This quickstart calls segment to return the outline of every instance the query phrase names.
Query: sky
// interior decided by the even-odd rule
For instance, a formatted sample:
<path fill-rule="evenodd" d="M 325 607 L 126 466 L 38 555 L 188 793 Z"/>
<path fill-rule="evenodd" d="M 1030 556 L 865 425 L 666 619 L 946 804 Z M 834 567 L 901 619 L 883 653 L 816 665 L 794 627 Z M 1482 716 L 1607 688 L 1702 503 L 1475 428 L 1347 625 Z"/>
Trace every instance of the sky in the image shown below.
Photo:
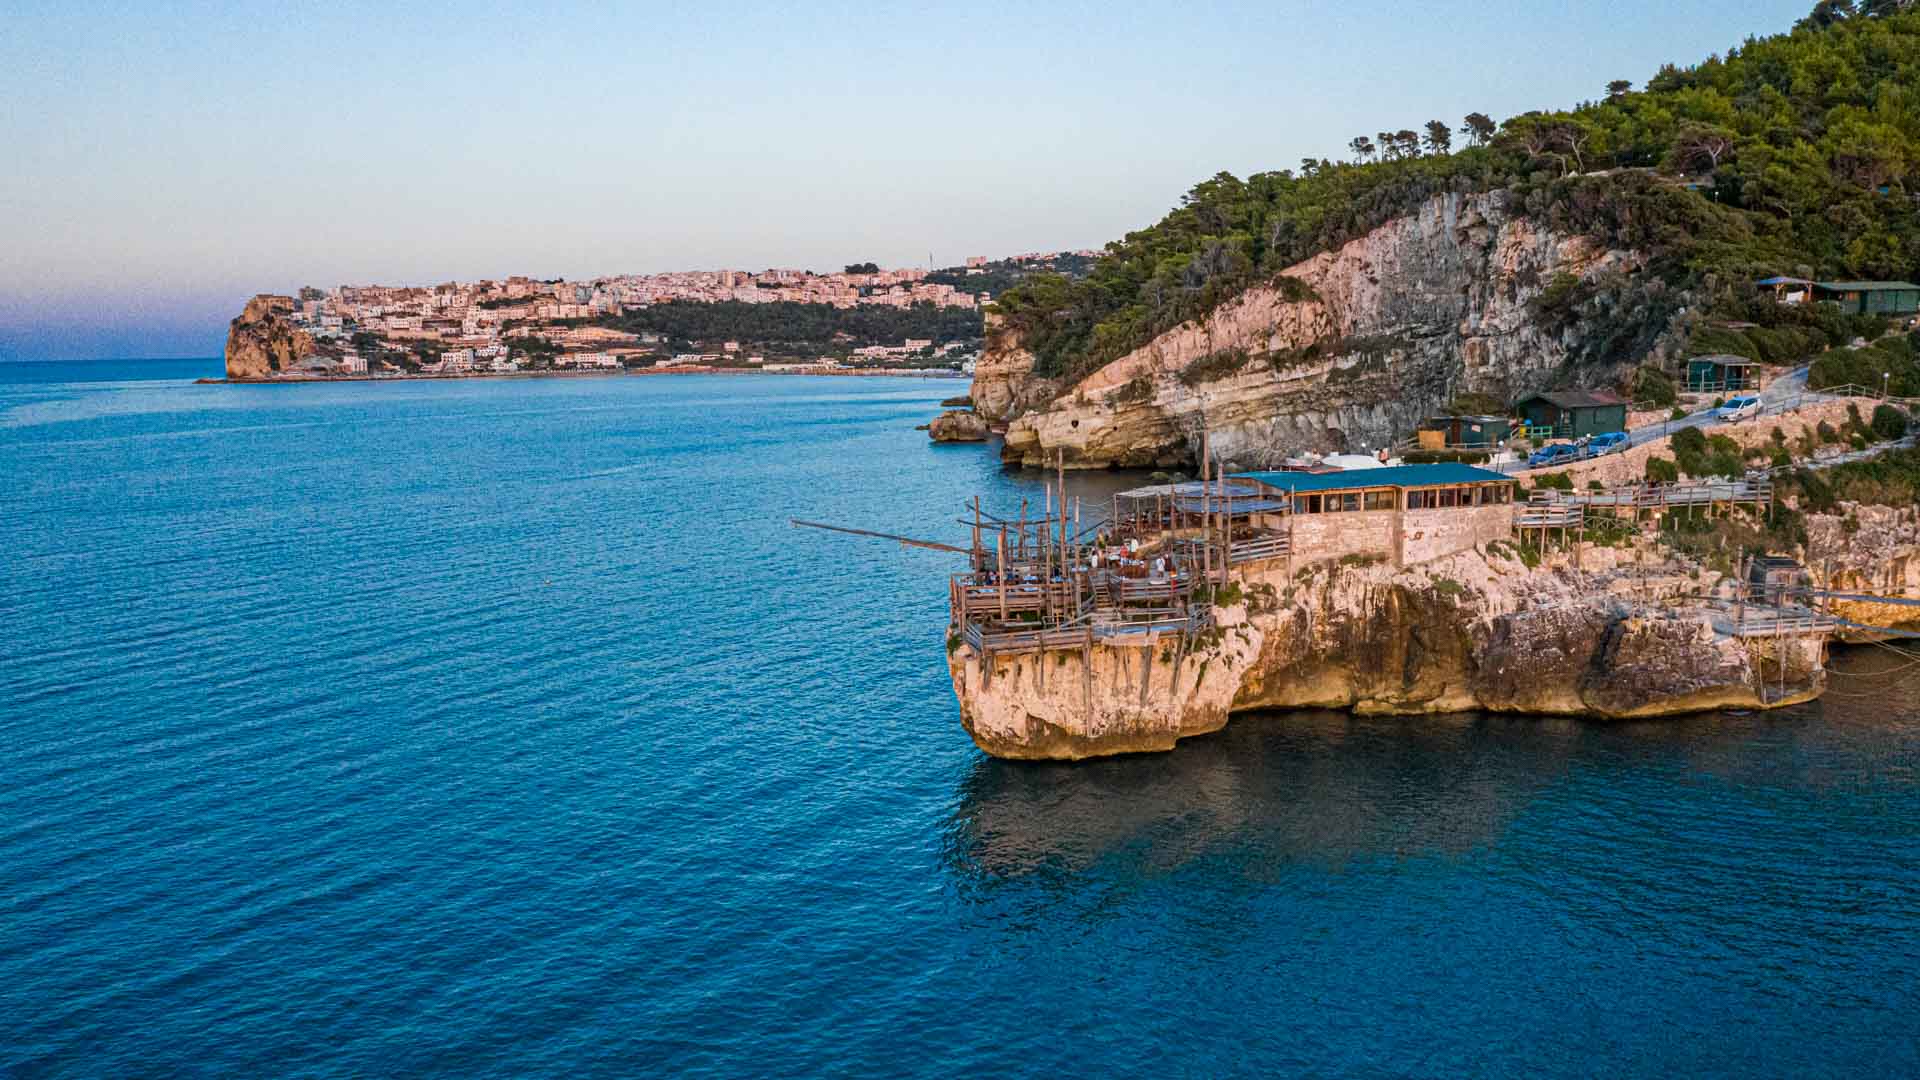
<path fill-rule="evenodd" d="M 251 294 L 348 283 L 421 284 L 518 274 L 571 278 L 680 269 L 954 265 L 968 256 L 1096 247 L 1157 219 L 1193 184 L 1223 169 L 1240 175 L 1343 154 L 1349 138 L 1484 111 L 1495 118 L 1597 98 L 1614 77 L 1642 82 L 1665 62 L 1690 64 L 1752 36 L 1788 29 L 1812 0 L 1321 4 L 1282 0 L 1257 3 L 651 4 L 249 5 L 26 3 L 9 8 L 0 48 L 0 360 L 219 355 L 227 323 Z"/>

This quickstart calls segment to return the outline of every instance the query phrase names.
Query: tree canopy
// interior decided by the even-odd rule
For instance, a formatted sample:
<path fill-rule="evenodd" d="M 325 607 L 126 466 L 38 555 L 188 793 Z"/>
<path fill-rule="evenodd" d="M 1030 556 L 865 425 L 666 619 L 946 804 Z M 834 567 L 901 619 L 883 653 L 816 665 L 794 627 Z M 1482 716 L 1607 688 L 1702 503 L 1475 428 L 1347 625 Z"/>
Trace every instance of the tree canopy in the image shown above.
<path fill-rule="evenodd" d="M 1791 32 L 1755 39 L 1689 68 L 1664 66 L 1635 91 L 1625 79 L 1608 85 L 1606 98 L 1561 111 L 1524 113 L 1498 125 L 1477 111 L 1464 118 L 1458 150 L 1436 134 L 1438 123 L 1353 138 L 1350 162 L 1303 162 L 1303 168 L 1237 177 L 1223 171 L 1195 186 L 1160 222 L 1115 241 L 1082 281 L 1037 275 L 1000 295 L 995 306 L 1035 353 L 1041 375 L 1083 375 L 1316 253 L 1337 248 L 1443 192 L 1515 191 L 1517 206 L 1557 228 L 1597 235 L 1653 254 L 1653 271 L 1677 286 L 1699 288 L 1773 274 L 1911 279 L 1920 269 L 1920 12 L 1911 0 L 1824 0 Z"/>

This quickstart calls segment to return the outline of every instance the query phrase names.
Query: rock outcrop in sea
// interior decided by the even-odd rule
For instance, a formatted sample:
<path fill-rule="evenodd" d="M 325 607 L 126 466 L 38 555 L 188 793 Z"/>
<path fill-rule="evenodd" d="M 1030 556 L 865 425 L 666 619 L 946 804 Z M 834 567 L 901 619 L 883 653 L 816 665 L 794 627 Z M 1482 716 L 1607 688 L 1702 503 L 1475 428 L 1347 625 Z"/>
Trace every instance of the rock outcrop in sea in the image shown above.
<path fill-rule="evenodd" d="M 985 420 L 973 411 L 966 409 L 951 409 L 940 414 L 929 424 L 929 437 L 935 442 L 979 442 L 988 439 L 990 430 Z"/>
<path fill-rule="evenodd" d="M 1034 375 L 1034 357 L 1016 333 L 988 314 L 988 343 L 970 392 L 981 415 L 1007 428 L 1003 457 L 1012 464 L 1042 465 L 1064 450 L 1068 466 L 1161 467 L 1193 461 L 1203 413 L 1217 454 L 1246 466 L 1264 465 L 1268 456 L 1303 450 L 1357 450 L 1390 444 L 1459 393 L 1478 392 L 1509 398 L 1556 383 L 1576 364 L 1587 381 L 1601 382 L 1645 356 L 1665 335 L 1668 305 L 1646 304 L 1596 317 L 1570 318 L 1540 300 L 1551 287 L 1569 293 L 1569 282 L 1626 282 L 1647 263 L 1643 253 L 1611 248 L 1588 236 L 1559 234 L 1519 212 L 1509 192 L 1436 195 L 1418 211 L 1281 272 L 1298 284 L 1258 286 L 1070 384 Z"/>
<path fill-rule="evenodd" d="M 257 379 L 295 370 L 301 361 L 316 351 L 314 339 L 286 318 L 293 310 L 293 297 L 260 293 L 249 300 L 240 316 L 231 321 L 225 352 L 226 375 L 230 379 Z"/>

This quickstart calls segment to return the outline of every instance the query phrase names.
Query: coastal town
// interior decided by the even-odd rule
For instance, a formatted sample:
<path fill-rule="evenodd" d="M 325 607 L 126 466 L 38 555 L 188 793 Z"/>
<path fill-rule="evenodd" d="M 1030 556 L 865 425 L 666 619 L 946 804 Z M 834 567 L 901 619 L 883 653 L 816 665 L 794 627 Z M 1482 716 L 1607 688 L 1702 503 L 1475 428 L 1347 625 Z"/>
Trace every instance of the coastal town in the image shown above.
<path fill-rule="evenodd" d="M 836 272 L 773 268 L 758 272 L 730 269 L 618 275 L 575 281 L 518 276 L 423 286 L 351 285 L 302 288 L 293 296 L 257 295 L 231 329 L 227 352 L 229 379 L 286 379 L 455 376 L 636 371 L 970 375 L 981 345 L 980 309 L 992 299 L 990 283 L 1055 269 L 1061 259 L 1091 260 L 1097 252 L 1025 253 L 996 261 L 980 255 L 945 271 L 855 264 Z M 724 314 L 716 320 L 692 316 L 696 307 Z"/>

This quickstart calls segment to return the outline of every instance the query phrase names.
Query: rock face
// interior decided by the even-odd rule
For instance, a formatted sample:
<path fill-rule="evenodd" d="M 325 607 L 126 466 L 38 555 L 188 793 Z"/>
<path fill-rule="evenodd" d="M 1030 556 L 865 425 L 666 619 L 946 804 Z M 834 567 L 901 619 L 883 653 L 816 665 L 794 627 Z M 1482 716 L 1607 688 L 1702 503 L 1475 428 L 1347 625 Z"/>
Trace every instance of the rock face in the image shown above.
<path fill-rule="evenodd" d="M 1001 316 L 989 310 L 983 318 L 987 346 L 977 364 L 969 393 L 975 410 L 990 422 L 1004 423 L 1019 415 L 1042 407 L 1051 402 L 1061 385 L 1056 381 L 1037 378 L 1033 373 L 1034 356 L 1013 332 L 1007 329 Z"/>
<path fill-rule="evenodd" d="M 286 317 L 293 310 L 293 298 L 261 293 L 247 303 L 241 315 L 231 322 L 225 352 L 226 375 L 231 379 L 259 379 L 295 369 L 301 360 L 314 353 L 315 343 L 310 335 L 294 327 Z"/>
<path fill-rule="evenodd" d="M 1660 609 L 1635 599 L 1659 593 L 1663 578 L 1629 573 L 1624 554 L 1589 548 L 1586 567 L 1549 566 L 1533 570 L 1506 556 L 1469 552 L 1407 570 L 1323 563 L 1290 575 L 1283 567 L 1244 577 L 1245 600 L 1215 611 L 1220 626 L 1181 657 L 1171 642 L 1149 649 L 1106 646 L 998 659 L 990 681 L 970 646 L 959 644 L 948 657 L 966 731 L 988 753 L 1009 758 L 1077 758 L 1171 748 L 1180 738 L 1220 729 L 1235 710 L 1330 706 L 1368 713 L 1428 713 L 1481 710 L 1604 717 L 1643 717 L 1725 707 L 1774 707 L 1815 697 L 1824 688 L 1823 637 L 1739 640 L 1719 632 L 1705 609 Z M 1697 584 L 1677 572 L 1663 587 L 1677 589 Z"/>
<path fill-rule="evenodd" d="M 1515 213 L 1508 193 L 1435 196 L 1420 211 L 1282 272 L 1310 287 L 1305 300 L 1299 288 L 1252 288 L 1200 321 L 1182 324 L 1068 387 L 1031 375 L 1032 356 L 1014 333 L 988 325 L 988 347 L 976 371 L 973 400 L 988 420 L 1009 423 L 1004 455 L 1011 462 L 1038 465 L 1063 448 L 1069 465 L 1167 466 L 1193 461 L 1203 412 L 1217 452 L 1246 467 L 1304 449 L 1354 450 L 1388 444 L 1460 392 L 1482 392 L 1507 397 L 1547 387 L 1576 356 L 1591 364 L 1599 335 L 1620 336 L 1619 321 L 1605 328 L 1543 316 L 1534 302 L 1555 280 L 1620 280 L 1645 265 L 1639 253 L 1607 249 L 1589 237 L 1558 235 Z M 1665 326 L 1628 326 L 1628 337 L 1643 343 L 1660 335 Z M 1641 352 L 1622 349 L 1613 362 L 1637 361 Z"/>
<path fill-rule="evenodd" d="M 929 437 L 935 442 L 975 442 L 984 441 L 991 435 L 986 421 L 972 411 L 956 409 L 941 413 L 929 425 Z"/>
<path fill-rule="evenodd" d="M 1810 514 L 1806 519 L 1807 539 L 1803 558 L 1816 588 L 1841 592 L 1920 600 L 1920 508 L 1841 504 L 1836 514 Z M 1869 600 L 1832 600 L 1831 611 L 1839 617 L 1867 625 L 1904 630 L 1920 630 L 1920 606 L 1876 602 Z M 1853 630 L 1842 630 L 1842 640 L 1873 640 L 1879 635 Z"/>

